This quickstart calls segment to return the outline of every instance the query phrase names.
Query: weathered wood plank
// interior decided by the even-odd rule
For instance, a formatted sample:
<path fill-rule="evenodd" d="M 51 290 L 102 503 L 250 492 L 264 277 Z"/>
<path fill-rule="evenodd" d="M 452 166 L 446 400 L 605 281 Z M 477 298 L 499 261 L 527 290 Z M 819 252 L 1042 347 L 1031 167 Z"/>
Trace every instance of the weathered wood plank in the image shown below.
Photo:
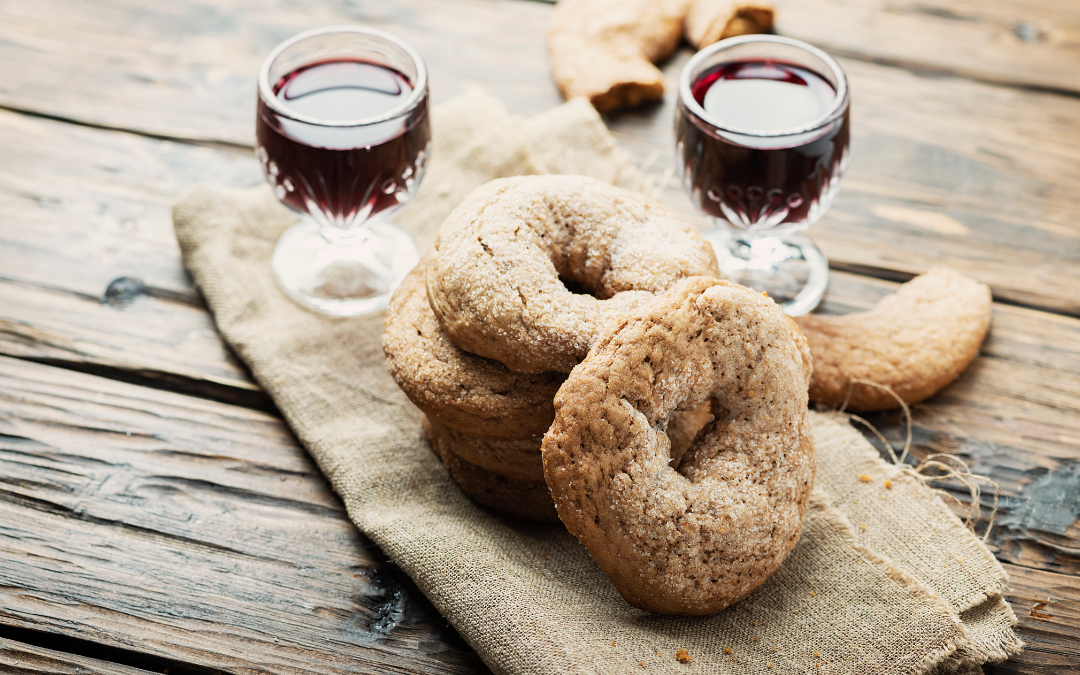
<path fill-rule="evenodd" d="M 53 0 L 48 3 L 6 4 L 0 24 L 0 60 L 22 64 L 0 80 L 0 105 L 44 112 L 87 122 L 169 135 L 250 143 L 255 74 L 261 58 L 280 40 L 306 28 L 343 23 L 366 23 L 399 33 L 427 55 L 437 98 L 467 82 L 496 85 L 503 96 L 530 111 L 540 99 L 547 108 L 554 91 L 548 84 L 538 96 L 531 83 L 548 83 L 544 39 L 550 6 L 511 0 L 399 0 L 394 3 L 371 2 L 294 4 L 280 1 L 193 0 L 151 6 L 132 0 L 88 4 L 72 0 Z M 779 31 L 842 53 L 1002 82 L 1080 92 L 1080 76 L 1074 66 L 1080 56 L 1080 13 L 1073 2 L 998 0 L 989 3 L 906 0 L 902 2 L 825 0 L 811 2 L 777 1 Z"/>
<path fill-rule="evenodd" d="M 150 675 L 150 671 L 79 655 L 56 651 L 22 643 L 0 637 L 0 671 L 10 675 Z"/>
<path fill-rule="evenodd" d="M 1074 67 L 1080 56 L 1080 5 L 1056 0 L 959 0 L 872 0 L 854 3 L 843 0 L 804 2 L 796 0 L 776 0 L 777 30 L 782 34 L 812 42 L 827 49 L 865 59 L 903 64 L 933 71 L 954 73 L 987 81 L 1080 92 L 1080 72 Z"/>
<path fill-rule="evenodd" d="M 372 672 L 475 672 L 483 666 L 401 572 L 379 558 L 369 541 L 357 532 L 320 473 L 278 418 L 259 412 L 0 357 L 0 580 L 0 623 L 72 637 L 207 668 L 283 673 Z"/>
<path fill-rule="evenodd" d="M 1017 632 L 1026 643 L 1025 650 L 1018 656 L 1002 664 L 984 666 L 985 675 L 1003 675 L 1017 673 L 1028 675 L 1059 675 L 1080 673 L 1080 632 L 1076 631 L 1080 623 L 1080 584 L 1077 577 L 1010 565 L 1004 565 L 1010 577 L 1010 590 L 1006 595 L 1019 621 Z"/>
<path fill-rule="evenodd" d="M 187 185 L 203 180 L 225 185 L 252 185 L 263 181 L 256 163 L 247 153 L 236 153 L 87 128 L 0 111 L 0 142 L 6 162 L 0 163 L 0 249 L 4 250 L 0 272 L 0 341 L 6 354 L 108 370 L 112 375 L 249 405 L 268 407 L 270 403 L 222 341 L 181 263 L 169 213 L 172 204 Z M 123 276 L 142 282 L 112 283 Z"/>

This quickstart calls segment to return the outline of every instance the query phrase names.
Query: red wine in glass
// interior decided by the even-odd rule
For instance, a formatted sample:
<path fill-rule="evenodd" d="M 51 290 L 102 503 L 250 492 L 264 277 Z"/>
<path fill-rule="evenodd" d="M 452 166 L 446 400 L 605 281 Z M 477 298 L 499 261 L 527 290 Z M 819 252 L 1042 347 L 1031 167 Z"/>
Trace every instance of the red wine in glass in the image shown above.
<path fill-rule="evenodd" d="M 676 167 L 694 204 L 718 225 L 704 235 L 714 243 L 723 274 L 729 279 L 768 292 L 790 315 L 808 312 L 820 301 L 828 282 L 828 262 L 809 239 L 796 232 L 814 223 L 827 211 L 837 193 L 848 159 L 850 136 L 849 96 L 845 74 L 833 58 L 806 43 L 773 35 L 749 35 L 721 41 L 703 49 L 686 64 L 681 77 L 679 103 L 675 120 Z"/>
<path fill-rule="evenodd" d="M 256 124 L 256 154 L 276 197 L 302 218 L 279 237 L 270 264 L 279 287 L 301 306 L 324 313 L 347 317 L 377 311 L 385 307 L 393 290 L 420 259 L 411 237 L 389 221 L 393 213 L 406 204 L 417 190 L 429 158 L 431 135 L 426 67 L 416 50 L 389 33 L 360 26 L 335 26 L 302 33 L 280 44 L 264 61 L 259 73 Z"/>
<path fill-rule="evenodd" d="M 412 115 L 371 125 L 334 127 L 312 125 L 279 115 L 260 98 L 256 125 L 257 151 L 267 177 L 271 181 L 280 200 L 294 210 L 310 215 L 318 222 L 346 230 L 354 223 L 361 223 L 408 200 L 425 165 L 431 133 L 426 106 L 418 106 Z M 405 75 L 387 66 L 362 61 L 342 59 L 308 64 L 279 78 L 273 86 L 274 97 L 293 111 L 332 122 L 376 118 L 393 110 L 412 95 L 413 85 Z"/>
<path fill-rule="evenodd" d="M 826 210 L 831 203 L 848 155 L 849 119 L 847 110 L 839 123 L 820 133 L 773 136 L 733 140 L 681 114 L 676 121 L 676 136 L 683 170 L 696 205 L 708 215 L 747 229 L 777 228 L 784 225 L 807 226 Z M 800 128 L 822 117 L 833 104 L 837 92 L 826 79 L 814 71 L 793 64 L 771 61 L 739 61 L 719 64 L 696 78 L 691 85 L 692 96 L 709 117 L 734 128 L 773 132 Z"/>

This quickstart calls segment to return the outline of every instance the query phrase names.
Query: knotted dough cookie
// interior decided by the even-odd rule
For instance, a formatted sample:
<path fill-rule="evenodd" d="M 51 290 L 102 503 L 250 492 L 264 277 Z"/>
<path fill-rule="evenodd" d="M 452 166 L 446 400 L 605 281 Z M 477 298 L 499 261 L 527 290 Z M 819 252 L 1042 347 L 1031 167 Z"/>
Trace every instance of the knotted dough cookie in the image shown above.
<path fill-rule="evenodd" d="M 446 426 L 472 434 L 506 440 L 527 439 L 545 433 L 554 415 L 553 398 L 565 377 L 562 373 L 542 373 L 531 375 L 512 372 L 500 363 L 463 351 L 450 342 L 440 327 L 428 303 L 424 281 L 426 262 L 422 261 L 406 278 L 395 292 L 387 309 L 383 338 L 383 347 L 390 373 L 409 399 L 425 413 Z"/>
<path fill-rule="evenodd" d="M 504 363 L 511 370 L 524 373 L 568 372 L 585 357 L 606 318 L 616 317 L 686 277 L 698 275 L 719 276 L 714 251 L 687 221 L 650 198 L 585 177 L 553 175 L 508 178 L 493 181 L 470 193 L 440 226 L 426 274 L 429 303 L 449 339 L 464 350 Z"/>
<path fill-rule="evenodd" d="M 807 388 L 811 368 L 799 343 L 803 339 L 773 301 L 749 289 L 712 278 L 688 278 L 609 329 L 561 387 L 555 401 L 556 417 L 543 442 L 544 470 L 563 524 L 583 543 L 629 604 L 654 612 L 691 615 L 715 613 L 748 595 L 774 572 L 797 542 L 815 474 L 815 455 L 807 408 Z M 715 419 L 698 433 L 677 472 L 668 466 L 668 438 L 658 429 L 676 409 L 692 409 L 709 399 Z"/>
<path fill-rule="evenodd" d="M 846 409 L 854 411 L 875 411 L 900 407 L 895 397 L 886 390 L 865 383 L 870 382 L 887 387 L 907 403 L 921 402 L 955 380 L 976 356 L 990 324 L 992 299 L 989 287 L 948 268 L 939 267 L 904 284 L 894 293 L 885 297 L 870 311 L 838 316 L 810 315 L 797 317 L 795 321 L 807 339 L 813 356 L 814 371 L 809 390 L 810 400 L 836 407 L 846 404 Z"/>

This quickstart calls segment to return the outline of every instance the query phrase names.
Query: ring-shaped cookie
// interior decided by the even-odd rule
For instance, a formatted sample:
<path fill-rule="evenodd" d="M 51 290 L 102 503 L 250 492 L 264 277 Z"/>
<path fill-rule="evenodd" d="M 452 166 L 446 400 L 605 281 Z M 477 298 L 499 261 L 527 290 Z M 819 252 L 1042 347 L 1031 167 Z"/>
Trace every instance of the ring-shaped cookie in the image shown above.
<path fill-rule="evenodd" d="M 568 372 L 586 356 L 606 317 L 617 316 L 650 295 L 664 291 L 681 279 L 695 275 L 719 276 L 713 249 L 686 220 L 645 196 L 584 177 L 551 175 L 496 179 L 469 194 L 440 227 L 426 275 L 430 305 L 451 341 L 466 351 L 499 361 L 515 372 Z M 566 284 L 584 291 L 573 293 Z"/>
<path fill-rule="evenodd" d="M 395 292 L 387 309 L 383 338 L 383 346 L 390 373 L 410 400 L 425 413 L 444 425 L 473 435 L 506 440 L 526 439 L 545 433 L 554 415 L 553 398 L 566 375 L 559 373 L 524 374 L 512 372 L 500 363 L 463 351 L 450 342 L 440 327 L 428 303 L 424 280 L 426 262 L 422 262 L 406 278 Z"/>
<path fill-rule="evenodd" d="M 710 278 L 687 279 L 608 330 L 562 386 L 555 400 L 556 417 L 543 443 L 545 475 L 564 525 L 582 542 L 629 604 L 658 613 L 695 615 L 715 613 L 748 595 L 772 574 L 796 544 L 817 466 L 807 408 L 807 386 L 810 370 L 800 336 L 773 301 L 746 288 Z M 659 428 L 675 409 L 694 407 L 709 399 L 716 419 L 700 430 L 677 472 L 668 467 L 668 441 Z"/>
<path fill-rule="evenodd" d="M 425 432 L 432 444 L 439 443 L 459 458 L 482 469 L 511 479 L 528 483 L 544 483 L 545 479 L 542 459 L 542 435 L 518 440 L 501 440 L 475 436 L 444 426 L 427 415 Z M 670 463 L 674 468 L 678 466 L 697 433 L 712 417 L 710 408 L 706 405 L 696 410 L 673 413 L 665 431 L 670 441 Z"/>

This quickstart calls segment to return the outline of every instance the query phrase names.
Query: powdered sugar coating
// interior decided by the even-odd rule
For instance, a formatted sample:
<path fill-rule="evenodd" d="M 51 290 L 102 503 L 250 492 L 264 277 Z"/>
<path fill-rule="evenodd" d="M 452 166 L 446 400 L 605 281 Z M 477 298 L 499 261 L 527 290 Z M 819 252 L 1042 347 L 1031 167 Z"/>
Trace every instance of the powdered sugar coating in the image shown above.
<path fill-rule="evenodd" d="M 464 350 L 501 362 L 516 372 L 570 371 L 585 355 L 597 337 L 603 320 L 625 311 L 691 275 L 719 276 L 713 249 L 687 221 L 647 197 L 581 176 L 530 176 L 495 180 L 469 194 L 441 225 L 426 276 L 430 305 L 449 339 Z M 584 293 L 572 293 L 563 282 L 582 288 Z"/>
<path fill-rule="evenodd" d="M 556 417 L 543 443 L 544 472 L 564 524 L 583 543 L 629 604 L 654 612 L 693 615 L 715 613 L 748 595 L 774 572 L 797 542 L 815 472 L 815 457 L 807 410 L 807 388 L 811 370 L 799 334 L 773 301 L 746 288 L 710 278 L 689 278 L 608 330 L 561 387 L 555 401 Z M 668 440 L 660 429 L 675 409 L 692 409 L 710 399 L 715 419 L 700 431 L 677 472 L 668 466 Z"/>
<path fill-rule="evenodd" d="M 403 391 L 421 410 L 446 426 L 480 436 L 508 440 L 532 438 L 545 432 L 554 416 L 553 397 L 566 376 L 561 373 L 520 374 L 512 372 L 500 363 L 461 350 L 446 338 L 428 304 L 424 280 L 426 262 L 422 261 L 406 278 L 394 294 L 387 310 L 383 338 L 383 346 L 390 372 Z"/>

